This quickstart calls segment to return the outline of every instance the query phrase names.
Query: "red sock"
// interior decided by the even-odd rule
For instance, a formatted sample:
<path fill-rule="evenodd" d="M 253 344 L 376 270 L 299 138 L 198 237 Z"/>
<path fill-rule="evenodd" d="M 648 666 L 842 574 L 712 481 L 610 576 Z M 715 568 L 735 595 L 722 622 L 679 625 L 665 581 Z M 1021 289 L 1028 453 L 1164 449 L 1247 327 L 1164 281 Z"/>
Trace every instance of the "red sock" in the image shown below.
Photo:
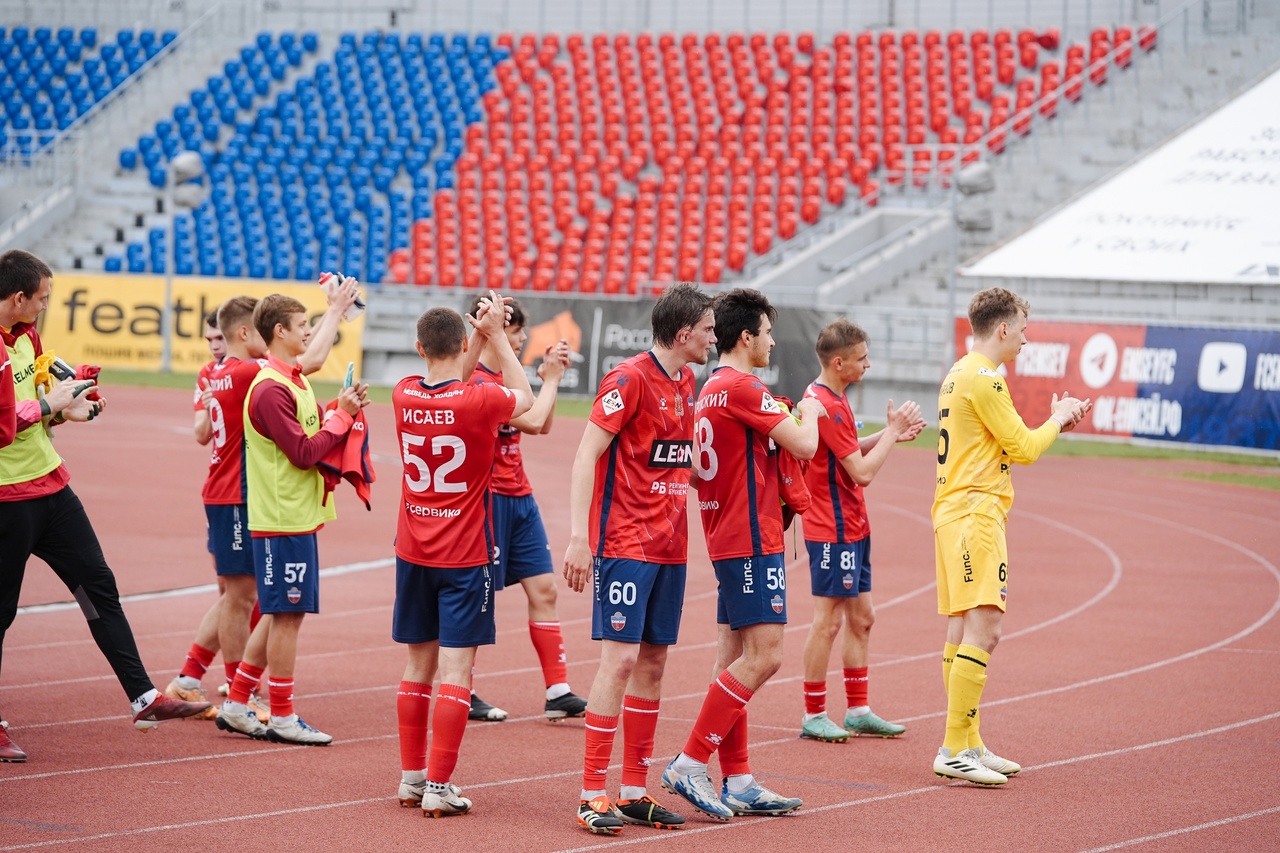
<path fill-rule="evenodd" d="M 200 680 L 207 671 L 216 653 L 193 642 L 179 675 L 190 677 Z"/>
<path fill-rule="evenodd" d="M 247 704 L 250 695 L 256 691 L 265 668 L 260 668 L 241 661 L 227 697 L 229 701 L 242 704 Z"/>
<path fill-rule="evenodd" d="M 697 720 L 683 750 L 684 754 L 694 760 L 705 764 L 716 751 L 726 734 L 730 732 L 743 712 L 754 693 L 725 670 L 710 686 Z"/>
<path fill-rule="evenodd" d="M 406 681 L 402 681 L 397 692 L 397 710 L 401 764 L 403 771 L 420 771 L 426 768 L 428 722 L 431 696 L 431 685 Z"/>
<path fill-rule="evenodd" d="M 234 661 L 230 662 L 224 661 L 224 666 L 227 684 L 231 685 L 234 681 L 237 670 L 240 664 L 240 661 Z"/>
<path fill-rule="evenodd" d="M 623 698 L 622 720 L 624 740 L 624 756 L 621 785 L 647 788 L 647 775 L 653 753 L 659 709 L 659 700 L 641 698 L 628 695 Z"/>
<path fill-rule="evenodd" d="M 804 681 L 803 686 L 805 709 L 806 714 L 819 714 L 825 712 L 827 687 L 826 682 L 814 682 Z"/>
<path fill-rule="evenodd" d="M 608 767 L 619 719 L 617 715 L 606 717 L 587 710 L 585 714 L 585 739 L 586 743 L 584 755 L 583 789 L 589 791 L 606 789 Z"/>
<path fill-rule="evenodd" d="M 272 717 L 286 717 L 295 713 L 293 701 L 294 679 L 279 679 L 273 676 L 268 679 L 270 709 Z"/>
<path fill-rule="evenodd" d="M 567 668 L 560 622 L 539 622 L 529 621 L 529 628 L 531 640 L 539 659 L 544 676 L 544 680 L 547 687 L 557 684 L 567 683 Z"/>
<path fill-rule="evenodd" d="M 427 780 L 437 783 L 448 783 L 456 766 L 460 745 L 464 734 L 470 708 L 470 692 L 469 687 L 445 683 L 441 683 L 432 722 L 433 733 L 427 765 Z"/>
<path fill-rule="evenodd" d="M 721 768 L 723 776 L 749 774 L 748 737 L 748 711 L 744 708 L 736 723 L 722 738 L 718 753 Z"/>
<path fill-rule="evenodd" d="M 250 632 L 252 632 L 257 625 L 261 618 L 261 613 L 258 601 L 255 600 L 250 617 Z"/>
<path fill-rule="evenodd" d="M 868 706 L 868 666 L 858 668 L 843 668 L 844 680 L 848 706 L 849 708 Z"/>

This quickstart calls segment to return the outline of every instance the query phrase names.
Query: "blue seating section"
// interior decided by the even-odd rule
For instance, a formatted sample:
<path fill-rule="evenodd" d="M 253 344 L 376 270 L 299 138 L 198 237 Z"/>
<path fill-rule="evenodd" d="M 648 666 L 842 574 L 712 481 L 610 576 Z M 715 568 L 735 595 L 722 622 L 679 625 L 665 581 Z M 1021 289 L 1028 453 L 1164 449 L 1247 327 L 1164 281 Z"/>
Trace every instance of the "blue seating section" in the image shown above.
<path fill-rule="evenodd" d="M 121 84 L 178 36 L 176 32 L 120 30 L 113 41 L 99 45 L 98 30 L 20 26 L 7 29 L 0 26 L 0 157 L 26 157 L 47 143 Z"/>
<path fill-rule="evenodd" d="M 184 148 L 202 153 L 211 194 L 196 211 L 176 219 L 176 273 L 240 277 L 315 280 L 321 271 L 338 270 L 373 283 L 384 279 L 389 252 L 409 245 L 411 222 L 431 216 L 433 191 L 453 186 L 455 160 L 463 153 L 467 126 L 486 119 L 481 96 L 495 86 L 494 65 L 509 54 L 485 36 L 407 35 L 392 33 L 342 34 L 333 56 L 286 89 L 280 84 L 289 69 L 318 47 L 315 34 L 262 34 L 172 115 L 119 157 L 122 169 L 145 169 L 153 186 L 163 187 L 168 159 Z M 123 258 L 108 258 L 107 269 L 164 272 L 166 238 L 163 229 L 152 229 L 147 243 L 130 243 Z"/>

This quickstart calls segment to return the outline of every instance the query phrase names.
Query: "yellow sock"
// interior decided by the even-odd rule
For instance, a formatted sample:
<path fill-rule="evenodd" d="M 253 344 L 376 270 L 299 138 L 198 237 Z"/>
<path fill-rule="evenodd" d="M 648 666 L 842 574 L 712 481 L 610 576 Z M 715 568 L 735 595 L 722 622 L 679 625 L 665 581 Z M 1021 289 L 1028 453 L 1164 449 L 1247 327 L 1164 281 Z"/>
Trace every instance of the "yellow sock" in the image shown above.
<path fill-rule="evenodd" d="M 944 646 L 944 651 L 942 659 L 943 680 L 945 693 L 949 693 L 951 671 L 958 646 L 947 642 Z"/>
<path fill-rule="evenodd" d="M 980 753 L 984 748 L 984 743 L 979 733 L 980 725 L 980 709 L 972 719 L 968 736 L 968 748 L 978 750 Z"/>
<path fill-rule="evenodd" d="M 986 665 L 990 658 L 989 654 L 972 645 L 963 644 L 958 647 L 952 666 L 948 688 L 948 706 L 944 746 L 954 755 L 968 748 L 970 729 L 978 713 L 978 707 L 986 679 Z"/>

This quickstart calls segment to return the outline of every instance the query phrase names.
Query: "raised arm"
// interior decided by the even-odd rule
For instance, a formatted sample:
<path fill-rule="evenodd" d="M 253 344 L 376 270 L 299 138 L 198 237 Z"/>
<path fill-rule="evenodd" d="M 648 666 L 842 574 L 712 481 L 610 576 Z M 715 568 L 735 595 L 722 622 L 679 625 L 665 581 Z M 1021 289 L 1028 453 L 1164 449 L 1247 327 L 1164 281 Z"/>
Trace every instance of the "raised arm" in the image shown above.
<path fill-rule="evenodd" d="M 909 440 L 919 433 L 922 423 L 919 406 L 911 400 L 895 410 L 891 399 L 887 407 L 886 427 L 860 444 L 859 452 L 854 452 L 840 459 L 841 466 L 857 484 L 864 487 L 870 484 L 884 463 L 895 444 L 900 441 Z"/>
<path fill-rule="evenodd" d="M 819 443 L 818 428 L 818 420 L 826 415 L 825 407 L 817 400 L 812 398 L 805 398 L 797 405 L 796 410 L 800 419 L 799 423 L 792 417 L 785 417 L 769 432 L 769 436 L 776 444 L 785 449 L 798 459 L 811 460 L 815 454 Z"/>
<path fill-rule="evenodd" d="M 543 383 L 537 394 L 534 404 L 525 414 L 512 420 L 511 424 L 527 434 L 544 434 L 550 431 L 559 385 L 565 371 L 566 365 L 559 355 L 559 347 L 548 347 L 544 355 L 544 360 L 538 371 Z"/>
<path fill-rule="evenodd" d="M 331 351 L 336 339 L 343 314 L 354 304 L 358 296 L 358 281 L 353 278 L 346 278 L 343 283 L 330 298 L 328 308 L 313 330 L 306 350 L 298 360 L 304 374 L 308 375 L 313 374 L 322 368 Z"/>

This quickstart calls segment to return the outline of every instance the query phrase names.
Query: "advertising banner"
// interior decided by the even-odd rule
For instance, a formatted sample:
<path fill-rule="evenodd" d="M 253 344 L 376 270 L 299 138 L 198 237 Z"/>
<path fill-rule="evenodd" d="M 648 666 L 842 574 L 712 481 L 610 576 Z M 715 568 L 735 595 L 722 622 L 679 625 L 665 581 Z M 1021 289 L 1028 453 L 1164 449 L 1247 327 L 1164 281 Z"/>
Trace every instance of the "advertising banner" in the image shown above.
<path fill-rule="evenodd" d="M 1028 329 L 1029 340 L 1013 365 L 1001 366 L 1017 408 L 1029 426 L 1037 426 L 1049 416 L 1052 394 L 1065 392 L 1093 399 L 1093 412 L 1074 432 L 1209 445 L 1280 450 L 1280 330 L 1215 329 L 1195 327 L 1091 324 L 1037 321 L 1033 319 Z M 956 320 L 957 357 L 971 346 L 971 331 L 966 318 Z"/>
<path fill-rule="evenodd" d="M 165 288 L 163 276 L 132 276 L 108 274 L 77 274 L 68 272 L 57 274 L 40 332 L 44 346 L 72 364 L 88 363 L 110 368 L 159 371 L 161 364 L 162 336 L 162 309 Z M 274 292 L 293 297 L 305 305 L 314 322 L 327 308 L 326 296 L 317 285 L 285 282 L 189 277 L 173 278 L 172 369 L 180 373 L 194 373 L 211 359 L 204 336 L 203 317 L 232 296 L 245 295 L 261 298 Z M 324 368 L 312 378 L 343 380 L 348 362 L 353 362 L 361 375 L 363 315 L 352 322 L 342 322 L 336 344 Z"/>

